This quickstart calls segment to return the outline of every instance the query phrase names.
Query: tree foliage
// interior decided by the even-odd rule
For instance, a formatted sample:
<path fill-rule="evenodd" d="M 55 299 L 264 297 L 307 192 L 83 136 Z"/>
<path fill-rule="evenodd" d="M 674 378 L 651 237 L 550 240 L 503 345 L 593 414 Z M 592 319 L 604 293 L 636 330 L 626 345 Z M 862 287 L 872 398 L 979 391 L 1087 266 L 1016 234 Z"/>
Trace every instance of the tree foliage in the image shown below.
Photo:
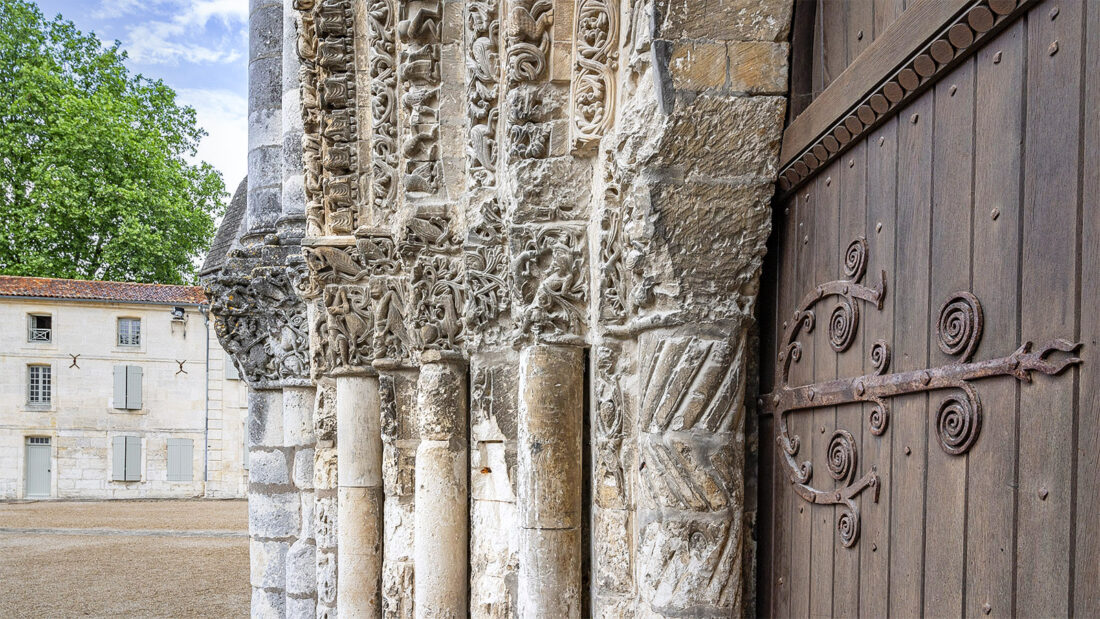
<path fill-rule="evenodd" d="M 85 35 L 60 16 L 48 21 L 34 4 L 23 0 L 0 0 L 0 274 L 169 283 L 192 282 L 195 272 L 194 260 L 207 249 L 226 194 L 221 176 L 208 163 L 190 164 L 204 131 L 197 126 L 194 109 L 177 105 L 175 92 L 161 81 L 129 74 L 119 41 L 106 47 L 93 34 Z"/>

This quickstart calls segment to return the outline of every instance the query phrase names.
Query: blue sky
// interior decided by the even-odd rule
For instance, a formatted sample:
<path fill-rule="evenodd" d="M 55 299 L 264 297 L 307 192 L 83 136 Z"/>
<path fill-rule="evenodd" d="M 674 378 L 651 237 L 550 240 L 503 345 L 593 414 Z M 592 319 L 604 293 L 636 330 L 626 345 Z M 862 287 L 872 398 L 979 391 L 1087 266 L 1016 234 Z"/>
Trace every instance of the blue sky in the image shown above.
<path fill-rule="evenodd" d="M 129 54 L 128 68 L 149 78 L 161 79 L 175 90 L 181 103 L 195 108 L 199 123 L 209 134 L 199 146 L 198 158 L 209 162 L 223 174 L 228 191 L 233 191 L 246 172 L 247 132 L 247 25 L 248 0 L 35 0 L 49 18 L 60 13 L 84 32 L 93 32 L 104 42 L 120 41 Z"/>

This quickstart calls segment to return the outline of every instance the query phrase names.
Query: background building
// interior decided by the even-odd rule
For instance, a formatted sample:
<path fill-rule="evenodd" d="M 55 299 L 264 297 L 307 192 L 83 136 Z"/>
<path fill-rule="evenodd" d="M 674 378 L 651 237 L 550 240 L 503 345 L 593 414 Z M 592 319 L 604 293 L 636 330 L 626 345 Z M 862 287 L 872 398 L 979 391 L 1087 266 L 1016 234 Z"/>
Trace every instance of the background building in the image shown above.
<path fill-rule="evenodd" d="M 0 499 L 40 498 L 242 497 L 247 489 L 247 456 L 244 444 L 246 389 L 209 326 L 203 289 L 196 287 L 0 276 L 0 383 Z"/>

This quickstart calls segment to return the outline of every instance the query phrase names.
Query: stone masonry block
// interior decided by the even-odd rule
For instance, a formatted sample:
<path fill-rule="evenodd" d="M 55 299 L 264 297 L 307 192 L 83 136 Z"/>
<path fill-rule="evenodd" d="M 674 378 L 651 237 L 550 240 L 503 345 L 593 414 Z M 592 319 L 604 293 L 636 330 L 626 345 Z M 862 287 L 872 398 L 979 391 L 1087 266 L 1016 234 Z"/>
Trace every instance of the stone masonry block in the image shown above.
<path fill-rule="evenodd" d="M 284 542 L 267 542 L 250 540 L 250 582 L 253 587 L 268 588 L 283 588 L 285 584 L 285 578 L 286 570 L 285 566 L 288 544 Z"/>
<path fill-rule="evenodd" d="M 285 612 L 285 594 L 281 591 L 276 591 L 260 589 L 254 587 L 252 591 L 251 606 L 251 616 L 258 618 L 276 618 L 283 617 Z"/>
<path fill-rule="evenodd" d="M 701 42 L 676 42 L 671 45 L 669 64 L 669 72 L 672 78 L 674 87 L 679 90 L 702 91 L 722 88 L 727 82 L 727 49 L 725 43 Z"/>
<path fill-rule="evenodd" d="M 729 80 L 728 87 L 730 91 L 754 94 L 785 94 L 787 90 L 788 74 L 787 60 L 789 49 L 789 43 L 753 42 L 729 42 L 728 47 L 729 69 Z"/>
<path fill-rule="evenodd" d="M 280 493 L 268 495 L 255 492 L 250 492 L 248 504 L 249 518 L 249 529 L 251 537 L 268 538 L 288 538 L 296 536 L 299 530 L 299 496 L 297 492 Z"/>
<path fill-rule="evenodd" d="M 316 592 L 316 573 L 315 546 L 305 540 L 299 540 L 291 545 L 286 555 L 286 590 L 288 594 L 300 596 L 313 596 Z"/>
<path fill-rule="evenodd" d="M 657 37 L 668 40 L 679 38 L 751 41 L 781 41 L 787 38 L 794 0 L 658 0 L 656 9 L 658 17 Z"/>
<path fill-rule="evenodd" d="M 290 482 L 289 469 L 286 454 L 281 450 L 275 450 L 271 451 L 258 449 L 252 449 L 249 454 L 249 483 L 268 484 L 286 484 Z"/>

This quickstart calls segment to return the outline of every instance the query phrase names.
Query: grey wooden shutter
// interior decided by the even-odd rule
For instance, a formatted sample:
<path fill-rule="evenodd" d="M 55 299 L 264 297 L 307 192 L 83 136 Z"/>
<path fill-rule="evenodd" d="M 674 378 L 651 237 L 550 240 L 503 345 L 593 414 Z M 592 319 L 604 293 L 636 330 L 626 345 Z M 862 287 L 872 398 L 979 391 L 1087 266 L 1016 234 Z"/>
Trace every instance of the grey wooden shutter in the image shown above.
<path fill-rule="evenodd" d="M 127 408 L 126 403 L 126 366 L 117 365 L 113 367 L 114 373 L 114 385 L 113 408 L 119 409 L 123 409 Z"/>
<path fill-rule="evenodd" d="M 232 358 L 227 353 L 225 356 L 225 378 L 228 380 L 239 380 L 240 376 L 237 368 Z"/>
<path fill-rule="evenodd" d="M 111 479 L 115 481 L 125 481 L 125 465 L 126 443 L 126 437 L 122 436 L 115 436 L 112 440 L 112 475 Z M 116 366 L 116 377 L 118 368 Z"/>
<path fill-rule="evenodd" d="M 140 481 L 141 477 L 141 448 L 140 437 L 128 436 L 125 439 L 125 481 Z"/>
<path fill-rule="evenodd" d="M 142 408 L 142 381 L 143 371 L 140 366 L 126 366 L 126 409 L 138 410 Z"/>
<path fill-rule="evenodd" d="M 167 466 L 167 481 L 191 481 L 193 477 L 192 471 L 193 439 L 167 439 L 167 446 L 168 461 Z"/>

